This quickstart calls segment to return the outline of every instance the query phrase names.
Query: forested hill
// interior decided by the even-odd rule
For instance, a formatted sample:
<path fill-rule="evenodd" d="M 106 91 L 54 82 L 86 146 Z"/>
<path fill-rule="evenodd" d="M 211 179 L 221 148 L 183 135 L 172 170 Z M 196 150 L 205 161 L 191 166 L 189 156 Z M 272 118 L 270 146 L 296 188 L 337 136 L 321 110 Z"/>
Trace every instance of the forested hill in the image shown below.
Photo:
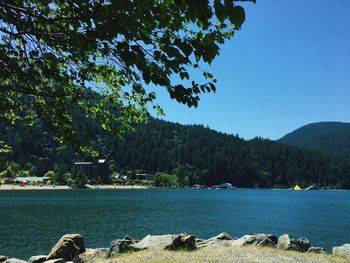
<path fill-rule="evenodd" d="M 126 136 L 125 141 L 118 143 L 115 138 L 96 129 L 96 138 L 92 144 L 101 152 L 100 157 L 108 159 L 110 172 L 126 173 L 137 170 L 137 171 L 150 173 L 162 172 L 176 175 L 179 182 L 183 185 L 203 184 L 212 185 L 224 182 L 230 182 L 237 187 L 290 187 L 296 184 L 306 186 L 316 183 L 322 186 L 332 186 L 342 188 L 350 188 L 350 166 L 347 161 L 335 158 L 268 140 L 259 138 L 247 141 L 235 136 L 224 134 L 199 125 L 183 125 L 152 119 L 149 123 L 135 127 L 136 131 Z M 0 127 L 1 139 L 12 145 L 13 151 L 8 157 L 11 162 L 12 171 L 22 169 L 26 170 L 30 175 L 41 176 L 50 170 L 54 170 L 56 174 L 70 171 L 73 160 L 90 159 L 77 155 L 72 149 L 59 145 L 49 133 L 37 128 L 27 131 Z"/>
<path fill-rule="evenodd" d="M 350 123 L 334 122 L 320 122 L 306 125 L 290 133 L 283 137 L 278 141 L 289 145 L 293 145 L 330 154 L 346 158 L 350 161 Z"/>

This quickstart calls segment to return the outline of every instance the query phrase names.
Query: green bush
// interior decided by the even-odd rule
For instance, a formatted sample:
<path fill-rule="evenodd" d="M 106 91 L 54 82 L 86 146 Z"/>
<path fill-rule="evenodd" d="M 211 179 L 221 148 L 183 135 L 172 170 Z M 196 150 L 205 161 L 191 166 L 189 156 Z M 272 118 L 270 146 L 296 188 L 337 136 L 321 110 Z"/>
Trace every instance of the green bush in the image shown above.
<path fill-rule="evenodd" d="M 54 171 L 49 171 L 45 173 L 44 176 L 45 177 L 50 177 L 52 180 L 55 176 L 55 175 Z"/>
<path fill-rule="evenodd" d="M 179 184 L 176 176 L 174 175 L 167 174 L 158 172 L 155 176 L 155 186 L 164 187 L 177 187 Z"/>
<path fill-rule="evenodd" d="M 88 179 L 81 170 L 80 170 L 75 177 L 74 179 L 73 177 L 73 185 L 78 188 L 84 188 L 86 183 L 88 183 Z"/>

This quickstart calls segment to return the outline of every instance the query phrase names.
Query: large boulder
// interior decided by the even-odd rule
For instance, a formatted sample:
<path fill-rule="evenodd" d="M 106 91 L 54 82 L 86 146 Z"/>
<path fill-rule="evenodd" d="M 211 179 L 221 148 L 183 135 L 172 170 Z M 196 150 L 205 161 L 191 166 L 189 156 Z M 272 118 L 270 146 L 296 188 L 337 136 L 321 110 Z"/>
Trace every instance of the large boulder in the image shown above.
<path fill-rule="evenodd" d="M 62 258 L 67 261 L 73 260 L 75 258 L 80 254 L 84 252 L 85 250 L 84 238 L 81 235 L 77 234 L 69 234 L 62 236 L 60 239 L 52 249 L 47 257 L 47 260 L 58 259 Z"/>
<path fill-rule="evenodd" d="M 197 248 L 201 248 L 213 245 L 222 245 L 227 246 L 231 244 L 231 242 L 233 239 L 230 235 L 224 232 L 223 232 L 218 235 L 208 239 L 204 240 L 200 239 L 196 239 L 196 246 Z"/>
<path fill-rule="evenodd" d="M 99 259 L 103 259 L 107 257 L 108 253 L 109 250 L 106 248 L 98 248 L 94 249 L 86 249 L 86 251 L 78 256 L 75 260 L 75 263 L 87 263 L 94 262 Z"/>
<path fill-rule="evenodd" d="M 130 248 L 137 251 L 137 250 L 150 249 L 164 249 L 170 245 L 171 245 L 176 236 L 168 234 L 169 235 L 148 235 L 145 237 L 140 241 L 134 244 L 130 245 Z"/>
<path fill-rule="evenodd" d="M 233 240 L 233 239 L 230 235 L 225 232 L 223 232 L 221 233 L 216 236 L 211 238 L 211 239 L 220 240 Z"/>
<path fill-rule="evenodd" d="M 7 260 L 9 258 L 6 256 L 0 255 L 0 262 L 3 262 Z"/>
<path fill-rule="evenodd" d="M 5 263 L 29 263 L 27 261 L 15 258 L 10 258 L 6 260 Z"/>
<path fill-rule="evenodd" d="M 237 246 L 238 247 L 247 245 L 260 246 L 275 246 L 277 243 L 277 237 L 271 234 L 251 234 L 249 235 L 245 235 L 242 237 L 233 241 L 232 241 L 231 245 L 233 246 Z"/>
<path fill-rule="evenodd" d="M 278 249 L 291 250 L 302 252 L 306 252 L 311 246 L 311 244 L 309 240 L 305 238 L 296 239 L 292 237 L 287 234 L 283 234 L 285 235 L 281 235 L 278 239 L 277 246 Z"/>
<path fill-rule="evenodd" d="M 308 250 L 311 246 L 311 245 L 310 241 L 306 238 L 299 238 L 297 241 L 298 247 L 298 251 L 301 252 L 307 252 Z"/>
<path fill-rule="evenodd" d="M 179 234 L 172 242 L 172 244 L 167 246 L 166 248 L 170 250 L 176 250 L 181 249 L 192 250 L 196 249 L 196 241 L 194 236 L 193 235 L 183 234 Z"/>
<path fill-rule="evenodd" d="M 109 249 L 107 255 L 107 257 L 110 257 L 116 254 L 124 252 L 131 250 L 133 250 L 134 249 L 129 246 L 136 243 L 139 241 L 134 240 L 130 237 L 129 236 L 125 236 L 123 239 L 119 239 L 115 240 L 112 241 Z"/>
<path fill-rule="evenodd" d="M 79 253 L 81 253 L 85 252 L 85 242 L 83 236 L 79 234 L 66 234 L 60 239 L 71 239 L 79 249 Z"/>
<path fill-rule="evenodd" d="M 27 261 L 30 263 L 42 263 L 46 261 L 47 255 L 39 255 L 37 256 L 33 256 Z"/>
<path fill-rule="evenodd" d="M 321 254 L 325 254 L 327 253 L 325 249 L 322 247 L 310 247 L 307 251 L 307 253 L 314 253 Z"/>
<path fill-rule="evenodd" d="M 347 259 L 350 259 L 350 244 L 343 244 L 345 245 L 334 247 L 333 247 L 332 251 L 333 255 L 335 255 L 343 257 Z"/>
<path fill-rule="evenodd" d="M 53 259 L 45 261 L 43 262 L 46 263 L 65 263 L 66 261 L 62 258 L 58 258 L 60 259 Z"/>
<path fill-rule="evenodd" d="M 278 239 L 277 247 L 278 249 L 291 250 L 289 249 L 294 250 L 295 247 L 296 249 L 296 240 L 288 235 L 289 234 L 283 234 L 285 235 L 281 235 Z M 292 248 L 294 249 L 291 249 Z"/>

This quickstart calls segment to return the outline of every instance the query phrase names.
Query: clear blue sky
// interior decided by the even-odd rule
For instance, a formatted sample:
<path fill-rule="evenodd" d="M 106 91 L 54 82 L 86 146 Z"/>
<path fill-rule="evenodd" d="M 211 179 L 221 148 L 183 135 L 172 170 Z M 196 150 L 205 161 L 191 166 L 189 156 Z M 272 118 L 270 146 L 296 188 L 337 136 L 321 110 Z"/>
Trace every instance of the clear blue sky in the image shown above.
<path fill-rule="evenodd" d="M 198 109 L 190 109 L 169 99 L 168 93 L 160 92 L 158 96 L 159 102 L 167 115 L 162 119 L 187 124 L 202 124 L 216 130 L 234 134 L 247 139 L 259 136 L 275 140 L 301 126 L 312 122 L 327 121 L 337 121 L 350 122 L 350 0 L 327 1 L 323 0 L 257 0 L 256 5 L 245 2 L 246 21 L 242 29 L 236 33 L 234 38 L 223 46 L 220 55 L 212 65 L 211 71 L 218 80 L 217 92 L 202 96 Z"/>

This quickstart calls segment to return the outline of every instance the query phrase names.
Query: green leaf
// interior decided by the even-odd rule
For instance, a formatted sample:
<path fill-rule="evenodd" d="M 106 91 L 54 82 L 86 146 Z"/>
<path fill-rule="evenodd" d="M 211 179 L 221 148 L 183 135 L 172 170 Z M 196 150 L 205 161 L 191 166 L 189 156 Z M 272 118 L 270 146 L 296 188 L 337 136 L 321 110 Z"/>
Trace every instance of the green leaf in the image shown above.
<path fill-rule="evenodd" d="M 240 29 L 245 20 L 245 13 L 244 9 L 240 6 L 234 6 L 229 12 L 229 19 L 236 29 Z"/>
<path fill-rule="evenodd" d="M 189 75 L 188 72 L 180 72 L 180 75 L 181 79 L 185 79 L 183 78 L 189 79 Z"/>

